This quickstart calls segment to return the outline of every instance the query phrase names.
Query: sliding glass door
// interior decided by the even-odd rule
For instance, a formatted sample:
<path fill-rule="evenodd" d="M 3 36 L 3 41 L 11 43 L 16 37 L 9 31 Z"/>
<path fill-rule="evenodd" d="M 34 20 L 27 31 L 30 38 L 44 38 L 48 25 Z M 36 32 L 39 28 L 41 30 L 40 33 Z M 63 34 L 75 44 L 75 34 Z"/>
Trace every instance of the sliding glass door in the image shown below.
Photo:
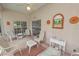
<path fill-rule="evenodd" d="M 38 37 L 41 30 L 41 20 L 35 20 L 37 21 L 32 21 L 32 31 L 33 35 Z"/>

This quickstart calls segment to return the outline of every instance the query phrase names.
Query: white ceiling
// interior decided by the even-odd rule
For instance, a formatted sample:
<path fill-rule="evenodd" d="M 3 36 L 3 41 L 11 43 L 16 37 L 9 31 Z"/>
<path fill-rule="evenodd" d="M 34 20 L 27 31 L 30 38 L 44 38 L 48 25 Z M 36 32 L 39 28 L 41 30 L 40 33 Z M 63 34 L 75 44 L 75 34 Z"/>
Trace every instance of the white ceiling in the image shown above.
<path fill-rule="evenodd" d="M 37 10 L 38 9 L 43 6 L 47 4 L 43 3 L 28 3 L 30 4 L 22 3 L 4 3 L 2 4 L 3 8 L 15 11 L 23 13 L 28 13 L 29 12 L 30 13 Z M 31 10 L 29 11 L 27 11 L 26 7 L 29 6 L 31 7 Z"/>

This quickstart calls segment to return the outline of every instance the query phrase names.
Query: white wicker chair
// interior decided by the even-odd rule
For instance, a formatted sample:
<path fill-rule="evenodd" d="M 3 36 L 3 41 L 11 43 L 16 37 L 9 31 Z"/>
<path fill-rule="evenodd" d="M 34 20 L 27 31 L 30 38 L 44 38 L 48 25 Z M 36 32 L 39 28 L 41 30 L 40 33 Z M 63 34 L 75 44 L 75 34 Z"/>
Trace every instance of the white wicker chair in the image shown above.
<path fill-rule="evenodd" d="M 6 55 L 10 56 L 14 55 L 15 51 L 17 50 L 14 46 L 10 46 L 9 44 L 10 43 L 4 40 L 0 40 L 0 47 L 1 45 L 0 49 L 3 49 L 1 50 L 1 54 L 2 56 Z"/>
<path fill-rule="evenodd" d="M 39 38 L 34 38 L 34 41 L 38 42 L 40 45 L 40 42 L 44 40 L 44 32 L 42 31 L 40 31 Z"/>

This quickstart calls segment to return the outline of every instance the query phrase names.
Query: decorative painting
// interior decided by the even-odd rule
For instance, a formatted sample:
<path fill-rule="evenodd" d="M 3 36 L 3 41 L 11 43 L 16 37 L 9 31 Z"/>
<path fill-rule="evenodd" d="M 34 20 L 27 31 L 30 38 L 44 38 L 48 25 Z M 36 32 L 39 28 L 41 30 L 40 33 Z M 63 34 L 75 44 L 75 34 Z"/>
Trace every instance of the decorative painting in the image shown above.
<path fill-rule="evenodd" d="M 53 28 L 59 29 L 63 29 L 64 19 L 64 18 L 63 14 L 59 13 L 55 15 L 54 14 L 53 21 Z"/>
<path fill-rule="evenodd" d="M 69 22 L 72 24 L 77 24 L 79 21 L 79 17 L 75 16 L 71 17 Z"/>
<path fill-rule="evenodd" d="M 50 20 L 47 20 L 47 24 L 50 24 Z"/>

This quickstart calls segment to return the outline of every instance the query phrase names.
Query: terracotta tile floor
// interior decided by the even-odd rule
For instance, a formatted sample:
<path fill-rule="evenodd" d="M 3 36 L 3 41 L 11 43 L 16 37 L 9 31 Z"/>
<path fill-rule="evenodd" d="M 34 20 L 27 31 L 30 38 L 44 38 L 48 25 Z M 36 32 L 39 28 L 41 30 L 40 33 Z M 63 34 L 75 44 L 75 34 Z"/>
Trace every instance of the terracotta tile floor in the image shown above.
<path fill-rule="evenodd" d="M 22 54 L 21 55 L 19 51 L 18 51 L 13 55 L 16 56 L 34 56 L 38 55 L 38 54 L 46 49 L 46 48 L 41 45 L 40 44 L 37 48 L 37 46 L 33 46 L 29 55 L 28 48 L 21 50 Z"/>

